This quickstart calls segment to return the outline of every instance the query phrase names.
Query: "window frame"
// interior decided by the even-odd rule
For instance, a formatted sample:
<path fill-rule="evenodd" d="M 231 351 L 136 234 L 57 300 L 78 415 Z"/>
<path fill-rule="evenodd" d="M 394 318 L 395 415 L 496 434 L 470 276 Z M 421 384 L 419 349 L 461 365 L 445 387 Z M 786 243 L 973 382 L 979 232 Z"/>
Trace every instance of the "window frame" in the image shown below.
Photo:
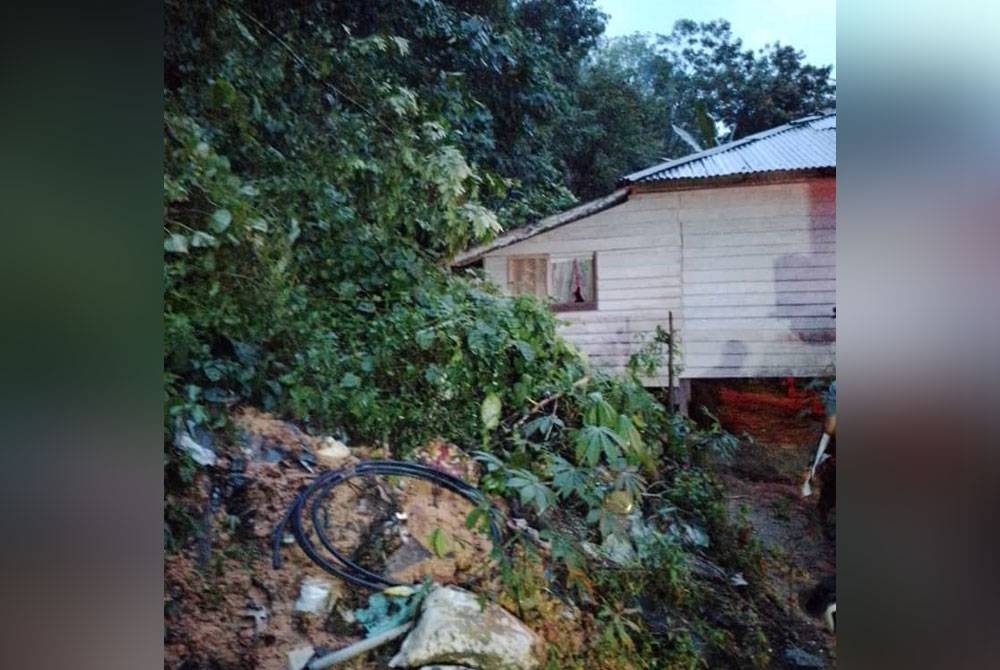
<path fill-rule="evenodd" d="M 549 284 L 549 270 L 550 266 L 548 254 L 525 254 L 521 255 L 512 255 L 507 257 L 507 283 L 512 295 L 524 295 L 518 292 L 514 276 L 514 265 L 516 261 L 539 260 L 543 260 L 545 263 L 544 271 L 541 275 L 544 283 L 542 295 L 547 297 Z M 529 295 L 538 295 L 536 292 Z"/>
<path fill-rule="evenodd" d="M 515 293 L 516 287 L 513 279 L 514 267 L 515 262 L 521 260 L 545 260 L 545 270 L 543 276 L 545 284 L 544 289 L 544 294 L 549 301 L 548 306 L 554 312 L 589 311 L 597 311 L 599 307 L 598 282 L 598 272 L 597 251 L 591 253 L 592 273 L 592 300 L 582 303 L 561 303 L 551 302 L 554 298 L 548 293 L 551 285 L 552 262 L 550 254 L 524 254 L 507 256 L 507 267 L 508 285 L 514 294 L 519 295 Z M 580 257 L 587 254 L 579 254 Z"/>

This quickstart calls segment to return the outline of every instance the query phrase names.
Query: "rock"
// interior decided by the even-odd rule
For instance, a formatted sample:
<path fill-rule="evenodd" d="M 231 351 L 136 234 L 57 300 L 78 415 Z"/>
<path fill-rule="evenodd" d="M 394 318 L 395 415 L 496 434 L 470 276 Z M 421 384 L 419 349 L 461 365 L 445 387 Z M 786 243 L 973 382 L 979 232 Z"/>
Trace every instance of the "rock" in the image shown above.
<path fill-rule="evenodd" d="M 406 542 L 386 560 L 384 572 L 391 580 L 403 582 L 412 576 L 403 572 L 410 568 L 434 557 L 433 553 L 424 547 L 420 542 L 411 539 Z"/>
<path fill-rule="evenodd" d="M 636 559 L 636 554 L 631 542 L 611 533 L 604 541 L 601 547 L 602 554 L 610 561 L 618 565 L 626 565 L 632 562 Z"/>
<path fill-rule="evenodd" d="M 809 653 L 795 646 L 786 648 L 785 653 L 785 658 L 796 667 L 811 668 L 824 668 L 826 664 L 823 659 L 815 655 Z"/>
<path fill-rule="evenodd" d="M 437 664 L 458 664 L 482 670 L 533 670 L 540 667 L 539 652 L 541 640 L 518 619 L 496 604 L 486 603 L 483 608 L 476 594 L 451 586 L 434 588 L 425 599 L 419 621 L 404 641 L 399 652 L 389 663 L 390 667 L 418 667 Z"/>
<path fill-rule="evenodd" d="M 310 645 L 298 648 L 288 652 L 288 666 L 289 670 L 302 670 L 314 655 L 316 650 Z"/>
<path fill-rule="evenodd" d="M 329 612 L 333 603 L 331 599 L 332 585 L 327 579 L 307 575 L 303 580 L 300 586 L 299 598 L 294 602 L 294 611 L 312 614 L 324 615 Z"/>
<path fill-rule="evenodd" d="M 706 531 L 695 525 L 681 522 L 671 524 L 668 531 L 676 538 L 688 546 L 695 547 L 706 548 L 710 546 L 710 541 Z"/>
<path fill-rule="evenodd" d="M 175 428 L 175 439 L 174 443 L 176 448 L 189 454 L 194 461 L 200 465 L 207 466 L 214 466 L 217 462 L 217 457 L 215 453 L 211 448 L 210 435 L 206 436 L 205 430 L 200 432 L 199 436 L 205 444 L 206 442 L 209 446 L 199 443 L 185 427 L 178 417 Z"/>
<path fill-rule="evenodd" d="M 321 448 L 315 452 L 315 458 L 318 464 L 325 468 L 332 469 L 340 467 L 346 459 L 350 457 L 351 453 L 348 447 L 341 442 L 332 437 L 326 437 L 323 441 Z"/>
<path fill-rule="evenodd" d="M 687 556 L 686 562 L 688 567 L 695 576 L 721 583 L 725 583 L 729 578 L 726 571 L 716 564 L 693 553 Z"/>
<path fill-rule="evenodd" d="M 731 585 L 738 586 L 748 586 L 749 584 L 745 578 L 742 573 L 738 572 L 730 576 L 729 580 Z"/>

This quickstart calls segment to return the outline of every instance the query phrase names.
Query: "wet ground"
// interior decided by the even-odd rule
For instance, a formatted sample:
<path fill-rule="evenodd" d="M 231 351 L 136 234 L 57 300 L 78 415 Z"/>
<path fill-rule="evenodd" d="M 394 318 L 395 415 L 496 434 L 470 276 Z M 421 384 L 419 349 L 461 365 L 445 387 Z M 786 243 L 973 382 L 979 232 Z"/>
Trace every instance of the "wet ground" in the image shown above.
<path fill-rule="evenodd" d="M 800 488 L 822 432 L 822 418 L 809 398 L 795 396 L 802 392 L 779 386 L 742 387 L 737 393 L 715 393 L 713 411 L 724 428 L 737 435 L 747 434 L 733 460 L 716 466 L 718 476 L 726 491 L 727 507 L 734 517 L 742 516 L 748 520 L 765 553 L 767 587 L 775 607 L 769 638 L 776 647 L 772 655 L 777 667 L 835 667 L 835 638 L 822 619 L 811 616 L 802 607 L 802 596 L 822 580 L 836 574 L 835 534 L 830 524 L 825 528 L 817 510 L 819 487 L 815 485 L 811 496 L 803 499 Z M 809 666 L 810 655 L 823 660 L 823 666 Z"/>

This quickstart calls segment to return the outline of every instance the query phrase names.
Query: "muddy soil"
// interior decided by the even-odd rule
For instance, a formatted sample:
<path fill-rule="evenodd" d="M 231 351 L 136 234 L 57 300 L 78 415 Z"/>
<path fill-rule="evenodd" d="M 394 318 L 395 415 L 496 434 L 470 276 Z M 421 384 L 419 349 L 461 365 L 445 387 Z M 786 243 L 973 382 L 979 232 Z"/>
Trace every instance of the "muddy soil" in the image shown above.
<path fill-rule="evenodd" d="M 198 468 L 187 485 L 173 481 L 168 489 L 184 493 L 167 495 L 167 519 L 176 534 L 170 533 L 165 561 L 165 668 L 180 670 L 211 668 L 283 670 L 289 667 L 288 652 L 310 646 L 320 655 L 359 640 L 365 634 L 352 612 L 366 606 L 370 592 L 339 580 L 315 565 L 294 542 L 281 545 L 282 566 L 276 570 L 271 563 L 271 536 L 299 489 L 313 481 L 320 465 L 303 458 L 303 451 L 317 453 L 325 441 L 264 413 L 246 409 L 234 417 L 237 433 L 231 444 L 214 445 L 220 461 L 214 468 Z M 330 542 L 361 565 L 400 582 L 419 582 L 427 575 L 444 584 L 492 586 L 496 567 L 489 557 L 492 544 L 486 535 L 464 527 L 472 503 L 427 481 L 410 477 L 357 477 L 334 489 L 321 514 Z M 447 443 L 433 442 L 414 456 L 417 460 L 474 482 L 477 476 L 473 462 Z M 322 613 L 308 614 L 294 610 L 305 578 L 323 579 L 331 590 L 327 608 Z M 343 465 L 383 456 L 380 450 L 353 446 Z M 378 652 L 343 666 L 355 670 L 386 667 Z M 181 475 L 168 469 L 167 478 Z"/>
<path fill-rule="evenodd" d="M 835 636 L 821 619 L 810 616 L 802 606 L 802 596 L 823 579 L 836 574 L 835 534 L 826 531 L 817 511 L 818 484 L 809 498 L 802 498 L 800 488 L 822 432 L 822 417 L 811 398 L 795 397 L 797 391 L 778 385 L 739 388 L 737 393 L 713 393 L 716 403 L 710 407 L 724 428 L 737 435 L 747 434 L 733 460 L 715 464 L 717 476 L 725 488 L 728 510 L 733 519 L 746 518 L 764 552 L 769 607 L 767 633 L 773 647 L 772 657 L 776 668 L 809 667 L 797 664 L 785 655 L 788 648 L 796 648 L 823 659 L 828 668 L 835 668 Z"/>

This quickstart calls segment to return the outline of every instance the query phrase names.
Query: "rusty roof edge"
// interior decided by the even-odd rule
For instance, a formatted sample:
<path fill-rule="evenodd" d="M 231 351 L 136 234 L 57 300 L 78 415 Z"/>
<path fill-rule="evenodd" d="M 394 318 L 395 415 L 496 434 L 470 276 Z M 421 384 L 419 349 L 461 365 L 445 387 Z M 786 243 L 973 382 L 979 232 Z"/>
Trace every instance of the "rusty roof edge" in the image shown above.
<path fill-rule="evenodd" d="M 626 201 L 631 190 L 625 186 L 604 197 L 583 203 L 571 209 L 558 213 L 521 227 L 510 230 L 496 238 L 492 242 L 474 247 L 458 254 L 451 260 L 450 267 L 463 267 L 478 260 L 488 253 L 514 244 L 613 207 Z"/>

